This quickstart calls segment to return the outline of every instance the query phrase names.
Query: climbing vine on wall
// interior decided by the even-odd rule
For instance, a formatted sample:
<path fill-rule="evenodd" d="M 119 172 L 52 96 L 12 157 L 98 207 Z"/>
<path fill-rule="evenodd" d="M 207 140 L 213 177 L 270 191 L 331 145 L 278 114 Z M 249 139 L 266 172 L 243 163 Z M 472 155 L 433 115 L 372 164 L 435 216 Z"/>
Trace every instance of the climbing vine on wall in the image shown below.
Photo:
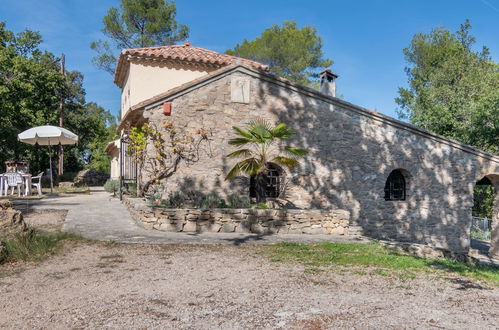
<path fill-rule="evenodd" d="M 188 165 L 199 161 L 199 152 L 202 142 L 206 140 L 209 144 L 208 132 L 204 129 L 200 129 L 194 132 L 188 132 L 182 129 L 177 129 L 170 120 L 165 119 L 158 126 L 154 124 L 147 124 L 137 127 L 131 128 L 129 134 L 130 143 L 129 148 L 135 152 L 137 163 L 139 167 L 140 176 L 138 193 L 139 197 L 147 194 L 154 184 L 159 184 L 162 180 L 167 180 L 174 175 L 183 164 Z"/>

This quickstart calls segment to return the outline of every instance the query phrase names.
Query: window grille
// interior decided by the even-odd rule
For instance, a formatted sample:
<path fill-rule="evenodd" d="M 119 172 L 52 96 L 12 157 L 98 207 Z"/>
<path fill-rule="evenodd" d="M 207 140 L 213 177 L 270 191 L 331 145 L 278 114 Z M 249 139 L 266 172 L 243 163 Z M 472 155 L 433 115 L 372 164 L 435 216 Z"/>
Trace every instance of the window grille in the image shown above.
<path fill-rule="evenodd" d="M 280 175 L 279 171 L 276 167 L 269 165 L 269 167 L 266 173 L 267 178 L 266 197 L 276 198 L 279 197 L 280 187 Z"/>
<path fill-rule="evenodd" d="M 265 188 L 265 196 L 271 198 L 276 198 L 280 196 L 281 180 L 280 169 L 272 164 L 269 164 L 265 174 L 266 187 Z M 256 179 L 255 175 L 250 177 L 250 197 L 256 197 Z"/>
<path fill-rule="evenodd" d="M 406 184 L 404 176 L 400 170 L 395 170 L 390 173 L 387 179 L 384 190 L 385 194 L 385 200 L 390 201 L 402 201 L 406 199 Z"/>

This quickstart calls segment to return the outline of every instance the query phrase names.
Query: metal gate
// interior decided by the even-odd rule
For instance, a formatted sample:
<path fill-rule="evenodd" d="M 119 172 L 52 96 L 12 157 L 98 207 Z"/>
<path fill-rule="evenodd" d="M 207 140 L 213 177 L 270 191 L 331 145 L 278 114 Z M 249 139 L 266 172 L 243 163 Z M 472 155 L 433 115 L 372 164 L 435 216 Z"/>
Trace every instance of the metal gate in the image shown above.
<path fill-rule="evenodd" d="M 137 186 L 137 168 L 136 155 L 135 151 L 130 145 L 130 141 L 128 136 L 122 136 L 120 140 L 120 160 L 119 158 L 120 166 L 120 200 L 122 200 L 124 190 L 125 186 L 131 183 L 135 183 Z"/>

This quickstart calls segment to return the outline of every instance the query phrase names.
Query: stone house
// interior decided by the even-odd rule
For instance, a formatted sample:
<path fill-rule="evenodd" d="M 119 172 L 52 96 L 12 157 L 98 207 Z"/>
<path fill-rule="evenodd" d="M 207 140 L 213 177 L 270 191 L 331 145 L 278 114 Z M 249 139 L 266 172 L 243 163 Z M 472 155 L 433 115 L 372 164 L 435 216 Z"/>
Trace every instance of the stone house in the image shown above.
<path fill-rule="evenodd" d="M 166 183 L 167 190 L 199 190 L 205 192 L 215 192 L 223 196 L 234 193 L 248 196 L 250 187 L 248 177 L 228 182 L 224 179 L 233 162 L 224 156 L 233 150 L 226 142 L 234 136 L 232 126 L 243 126 L 252 119 L 263 118 L 275 123 L 284 122 L 296 131 L 291 144 L 307 149 L 309 153 L 300 167 L 290 171 L 275 167 L 272 176 L 278 178 L 269 190 L 282 188 L 275 185 L 287 185 L 285 190 L 278 198 L 286 207 L 331 210 L 339 209 L 348 210 L 351 224 L 362 228 L 363 234 L 373 237 L 420 243 L 461 253 L 469 249 L 474 185 L 479 184 L 493 184 L 499 192 L 499 157 L 384 115 L 355 105 L 335 97 L 336 76 L 326 69 L 321 75 L 321 92 L 270 74 L 265 65 L 196 47 L 187 43 L 182 45 L 125 50 L 121 53 L 115 75 L 115 83 L 122 88 L 122 116 L 119 128 L 126 133 L 128 128 L 145 122 L 158 123 L 168 117 L 177 127 L 194 132 L 202 129 L 208 132 L 209 148 L 200 151 L 200 161 L 182 168 Z M 492 253 L 499 256 L 499 197 L 497 197 L 494 211 Z"/>

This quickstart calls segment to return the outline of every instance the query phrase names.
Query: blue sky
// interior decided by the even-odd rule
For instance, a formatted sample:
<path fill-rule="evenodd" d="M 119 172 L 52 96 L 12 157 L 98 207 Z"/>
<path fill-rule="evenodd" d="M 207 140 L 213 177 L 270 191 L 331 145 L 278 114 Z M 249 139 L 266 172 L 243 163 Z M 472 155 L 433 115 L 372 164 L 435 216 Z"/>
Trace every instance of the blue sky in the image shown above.
<path fill-rule="evenodd" d="M 454 31 L 468 17 L 471 21 L 478 48 L 485 44 L 490 48 L 493 58 L 499 62 L 499 0 L 342 0 L 307 1 L 297 0 L 252 1 L 214 0 L 177 0 L 177 20 L 191 28 L 189 40 L 194 45 L 222 52 L 246 38 L 253 39 L 269 26 L 288 20 L 296 20 L 299 25 L 314 25 L 323 39 L 325 56 L 334 60 L 333 71 L 339 74 L 338 91 L 348 101 L 396 117 L 396 105 L 397 87 L 406 85 L 405 64 L 402 49 L 407 46 L 415 32 L 429 32 L 433 27 L 444 26 Z M 88 101 L 94 101 L 117 114 L 120 102 L 120 90 L 113 84 L 111 75 L 95 68 L 91 62 L 93 52 L 89 47 L 90 42 L 101 38 L 102 18 L 109 7 L 119 5 L 117 0 L 1 0 L 0 20 L 7 21 L 7 28 L 18 32 L 26 28 L 41 32 L 44 39 L 43 48 L 56 54 L 65 53 L 67 69 L 81 71 L 84 75 Z"/>

